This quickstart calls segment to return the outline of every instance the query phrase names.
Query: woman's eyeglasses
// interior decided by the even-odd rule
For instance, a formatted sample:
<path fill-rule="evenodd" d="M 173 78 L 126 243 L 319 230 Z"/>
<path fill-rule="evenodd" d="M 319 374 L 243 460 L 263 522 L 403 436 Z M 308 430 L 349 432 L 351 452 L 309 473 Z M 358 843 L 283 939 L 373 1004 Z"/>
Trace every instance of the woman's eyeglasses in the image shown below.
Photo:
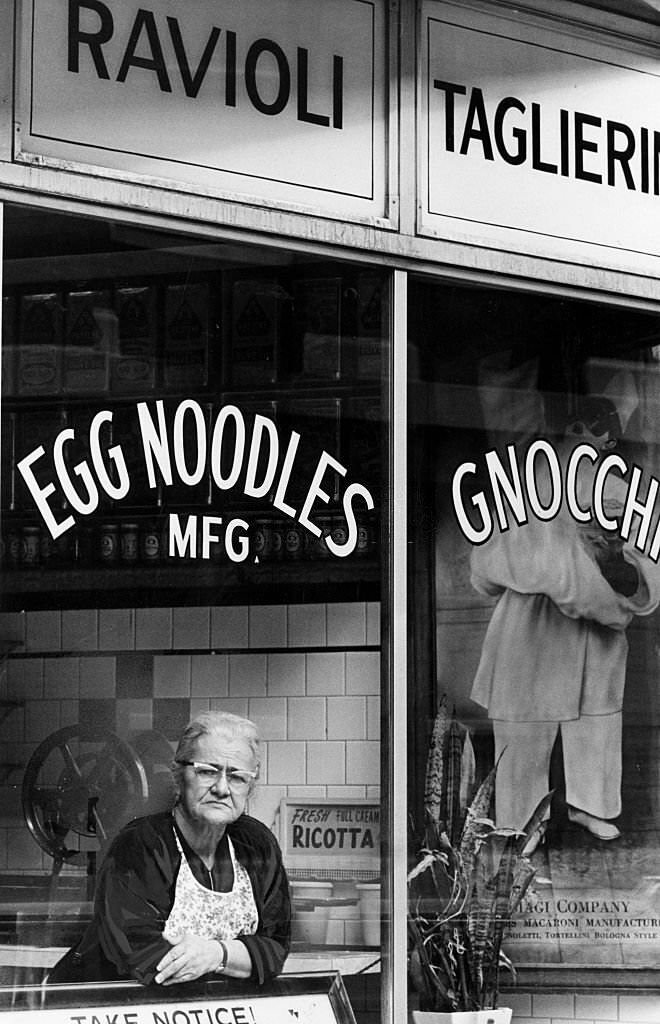
<path fill-rule="evenodd" d="M 246 769 L 240 769 L 201 762 L 185 760 L 177 760 L 176 764 L 191 767 L 199 781 L 210 786 L 216 784 L 224 774 L 228 787 L 239 790 L 248 787 L 251 781 L 257 778 L 257 772 Z"/>

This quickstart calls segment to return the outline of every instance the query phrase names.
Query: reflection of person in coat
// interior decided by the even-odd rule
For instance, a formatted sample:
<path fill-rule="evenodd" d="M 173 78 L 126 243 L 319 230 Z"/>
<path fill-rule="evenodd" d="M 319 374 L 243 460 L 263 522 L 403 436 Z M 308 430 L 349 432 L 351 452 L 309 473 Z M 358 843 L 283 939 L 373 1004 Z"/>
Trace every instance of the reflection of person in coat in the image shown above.
<path fill-rule="evenodd" d="M 631 546 L 591 525 L 581 526 L 563 510 L 551 523 L 531 519 L 527 524 L 496 535 L 472 552 L 472 583 L 481 594 L 500 596 L 487 630 L 471 697 L 487 709 L 493 723 L 496 759 L 506 750 L 497 767 L 496 810 L 498 826 L 522 828 L 548 789 L 550 757 L 558 732 L 561 736 L 569 819 L 605 841 L 617 838 L 621 834 L 613 821 L 621 812 L 621 765 L 622 707 L 628 645 L 624 630 L 634 616 L 652 613 L 660 599 L 660 583 L 657 566 Z M 601 415 L 610 403 L 600 398 L 595 418 L 593 401 L 567 436 L 566 454 L 579 441 L 588 441 L 602 452 L 612 444 L 616 414 Z M 584 488 L 580 506 L 589 506 L 592 480 L 583 459 L 580 483 Z M 610 509 L 622 503 L 609 491 L 605 496 Z"/>

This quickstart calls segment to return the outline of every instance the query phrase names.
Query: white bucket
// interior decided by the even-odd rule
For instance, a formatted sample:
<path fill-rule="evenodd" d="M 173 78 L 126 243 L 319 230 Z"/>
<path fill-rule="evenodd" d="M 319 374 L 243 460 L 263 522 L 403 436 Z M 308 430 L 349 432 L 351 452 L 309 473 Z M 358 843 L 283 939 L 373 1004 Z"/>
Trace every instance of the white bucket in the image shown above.
<path fill-rule="evenodd" d="M 381 923 L 381 888 L 379 883 L 358 883 L 356 887 L 358 898 L 362 925 L 363 941 L 366 946 L 380 947 L 381 941 L 380 927 Z"/>

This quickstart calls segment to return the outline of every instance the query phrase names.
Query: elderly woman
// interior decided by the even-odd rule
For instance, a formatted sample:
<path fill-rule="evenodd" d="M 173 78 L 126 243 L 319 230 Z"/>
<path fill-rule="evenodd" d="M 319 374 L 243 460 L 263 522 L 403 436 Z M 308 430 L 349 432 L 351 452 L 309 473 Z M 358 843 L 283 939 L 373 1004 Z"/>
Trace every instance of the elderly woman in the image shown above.
<path fill-rule="evenodd" d="M 124 828 L 110 846 L 98 875 L 94 916 L 82 939 L 51 971 L 50 983 L 133 978 L 145 984 L 172 985 L 218 974 L 262 983 L 279 973 L 289 950 L 290 912 L 288 883 L 275 837 L 268 828 L 244 812 L 259 773 L 259 743 L 257 729 L 251 721 L 225 712 L 201 713 L 189 724 L 178 743 L 173 766 L 176 800 L 173 810 L 135 820 Z"/>

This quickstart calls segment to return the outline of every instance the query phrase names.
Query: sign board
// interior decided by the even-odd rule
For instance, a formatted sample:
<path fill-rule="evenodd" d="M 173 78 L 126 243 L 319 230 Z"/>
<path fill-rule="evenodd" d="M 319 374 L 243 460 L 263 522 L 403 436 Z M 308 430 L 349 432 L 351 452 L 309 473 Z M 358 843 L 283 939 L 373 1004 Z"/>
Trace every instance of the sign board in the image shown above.
<path fill-rule="evenodd" d="M 190 0 L 183 7 L 173 0 L 27 0 L 22 6 L 16 146 L 16 159 L 131 180 L 138 177 L 168 188 L 343 218 L 375 220 L 386 216 L 385 149 L 385 17 L 383 0 L 295 0 Z"/>
<path fill-rule="evenodd" d="M 79 984 L 74 988 L 58 985 L 42 990 L 43 998 L 39 1009 L 33 1006 L 24 1011 L 31 1024 L 202 1024 L 289 1024 L 293 1019 L 300 1024 L 355 1024 L 355 1018 L 340 976 L 316 974 L 312 976 L 294 975 L 283 981 L 277 981 L 262 991 L 244 982 L 245 993 L 236 995 L 237 984 L 223 992 L 226 985 L 201 986 L 196 998 L 194 984 L 177 986 L 177 996 L 153 1002 L 153 993 L 127 985 L 113 985 Z M 0 1024 L 9 1024 L 10 1018 L 14 1023 L 24 1000 L 31 1003 L 36 993 L 20 988 L 13 991 L 16 998 L 11 1010 L 0 1009 Z M 221 990 L 210 998 L 214 988 Z"/>
<path fill-rule="evenodd" d="M 609 39 L 503 6 L 488 11 L 476 3 L 423 2 L 419 119 L 421 186 L 418 227 L 421 233 L 526 253 L 637 270 L 656 266 L 660 251 L 660 85 L 656 51 L 640 43 L 624 52 Z M 608 208 L 617 214 L 603 215 Z"/>
<path fill-rule="evenodd" d="M 380 864 L 380 806 L 378 802 L 355 799 L 340 800 L 284 798 L 280 806 L 280 843 L 286 868 L 292 878 L 313 877 L 327 879 L 370 879 L 378 877 Z"/>

